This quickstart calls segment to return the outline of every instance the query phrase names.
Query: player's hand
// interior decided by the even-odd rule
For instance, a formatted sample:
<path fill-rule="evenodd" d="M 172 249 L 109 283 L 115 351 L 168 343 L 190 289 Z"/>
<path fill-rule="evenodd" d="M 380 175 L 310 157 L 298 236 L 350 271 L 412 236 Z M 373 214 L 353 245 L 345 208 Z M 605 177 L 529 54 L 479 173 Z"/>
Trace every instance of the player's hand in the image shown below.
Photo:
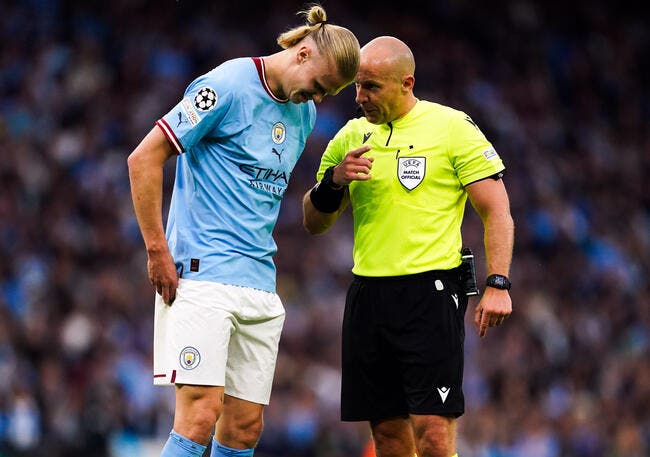
<path fill-rule="evenodd" d="M 165 304 L 171 305 L 175 299 L 178 285 L 178 276 L 173 259 L 168 249 L 165 249 L 160 251 L 148 252 L 148 261 L 147 266 L 149 279 L 158 294 L 161 295 Z"/>
<path fill-rule="evenodd" d="M 491 287 L 486 287 L 480 301 L 475 310 L 474 321 L 476 327 L 481 338 L 485 336 L 489 327 L 495 327 L 501 325 L 504 321 L 512 312 L 512 303 L 511 298 L 507 290 L 502 290 Z"/>
<path fill-rule="evenodd" d="M 372 148 L 366 145 L 348 152 L 341 163 L 334 167 L 333 182 L 338 185 L 345 186 L 356 180 L 363 181 L 371 179 L 370 172 L 374 158 L 370 157 L 364 157 L 362 156 Z"/>

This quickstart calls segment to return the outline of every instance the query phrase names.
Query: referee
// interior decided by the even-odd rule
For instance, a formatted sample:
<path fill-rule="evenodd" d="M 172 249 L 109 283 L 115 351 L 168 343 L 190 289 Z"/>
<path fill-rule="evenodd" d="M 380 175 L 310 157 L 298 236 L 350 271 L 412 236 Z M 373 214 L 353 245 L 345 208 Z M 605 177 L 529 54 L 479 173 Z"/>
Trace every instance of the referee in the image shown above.
<path fill-rule="evenodd" d="M 497 152 L 470 117 L 460 111 L 416 98 L 413 92 L 415 63 L 408 45 L 393 37 L 377 37 L 362 48 L 360 68 L 356 80 L 356 100 L 365 116 L 351 120 L 333 137 L 322 157 L 317 175 L 319 182 L 303 198 L 304 226 L 312 235 L 326 231 L 349 204 L 354 218 L 354 279 L 348 291 L 343 324 L 342 385 L 342 420 L 347 421 L 369 421 L 378 457 L 446 457 L 456 456 L 455 421 L 464 412 L 463 381 L 464 316 L 467 305 L 466 269 L 461 261 L 461 226 L 467 197 L 483 222 L 488 275 L 485 290 L 475 310 L 474 320 L 481 338 L 510 315 L 512 309 L 508 276 L 512 254 L 514 227 L 502 178 L 504 166 Z"/>

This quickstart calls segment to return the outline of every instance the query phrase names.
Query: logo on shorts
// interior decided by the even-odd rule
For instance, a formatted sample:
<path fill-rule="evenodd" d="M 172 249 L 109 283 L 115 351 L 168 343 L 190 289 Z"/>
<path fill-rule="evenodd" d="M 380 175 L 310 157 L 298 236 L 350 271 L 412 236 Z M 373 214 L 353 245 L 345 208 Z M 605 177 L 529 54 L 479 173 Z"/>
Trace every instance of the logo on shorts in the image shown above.
<path fill-rule="evenodd" d="M 181 367 L 187 370 L 191 370 L 195 368 L 199 365 L 201 358 L 199 351 L 193 347 L 189 346 L 183 349 L 180 354 L 180 360 L 179 360 Z"/>
<path fill-rule="evenodd" d="M 448 387 L 438 387 L 437 390 L 441 398 L 443 405 L 450 391 L 450 388 Z"/>

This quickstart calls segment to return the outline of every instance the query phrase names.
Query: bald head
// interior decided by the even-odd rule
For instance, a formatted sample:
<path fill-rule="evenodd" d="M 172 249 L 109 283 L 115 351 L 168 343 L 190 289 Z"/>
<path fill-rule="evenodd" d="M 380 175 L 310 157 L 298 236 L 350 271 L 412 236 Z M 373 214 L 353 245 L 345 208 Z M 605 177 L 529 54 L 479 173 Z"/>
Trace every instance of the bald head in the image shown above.
<path fill-rule="evenodd" d="M 413 55 L 409 47 L 402 41 L 394 37 L 388 36 L 382 36 L 372 40 L 361 48 L 361 65 L 378 70 L 399 78 L 408 75 L 413 75 L 415 71 L 415 63 Z"/>
<path fill-rule="evenodd" d="M 363 110 L 365 118 L 371 123 L 378 124 L 390 122 L 403 116 L 415 106 L 417 99 L 413 93 L 415 79 L 414 75 L 415 65 L 412 52 L 405 43 L 394 37 L 383 36 L 374 39 L 365 45 L 361 50 L 361 56 L 360 65 L 355 82 L 357 92 L 356 101 Z"/>

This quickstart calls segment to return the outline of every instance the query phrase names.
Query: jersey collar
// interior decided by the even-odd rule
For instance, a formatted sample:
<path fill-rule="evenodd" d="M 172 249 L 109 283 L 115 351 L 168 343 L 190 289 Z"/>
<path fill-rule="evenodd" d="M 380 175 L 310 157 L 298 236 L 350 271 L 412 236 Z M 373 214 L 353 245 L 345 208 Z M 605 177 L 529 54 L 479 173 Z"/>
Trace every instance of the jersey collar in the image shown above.
<path fill-rule="evenodd" d="M 287 103 L 289 99 L 281 99 L 274 95 L 269 86 L 266 77 L 264 60 L 260 57 L 251 57 L 254 62 L 261 82 L 264 88 L 273 100 L 279 103 Z"/>

